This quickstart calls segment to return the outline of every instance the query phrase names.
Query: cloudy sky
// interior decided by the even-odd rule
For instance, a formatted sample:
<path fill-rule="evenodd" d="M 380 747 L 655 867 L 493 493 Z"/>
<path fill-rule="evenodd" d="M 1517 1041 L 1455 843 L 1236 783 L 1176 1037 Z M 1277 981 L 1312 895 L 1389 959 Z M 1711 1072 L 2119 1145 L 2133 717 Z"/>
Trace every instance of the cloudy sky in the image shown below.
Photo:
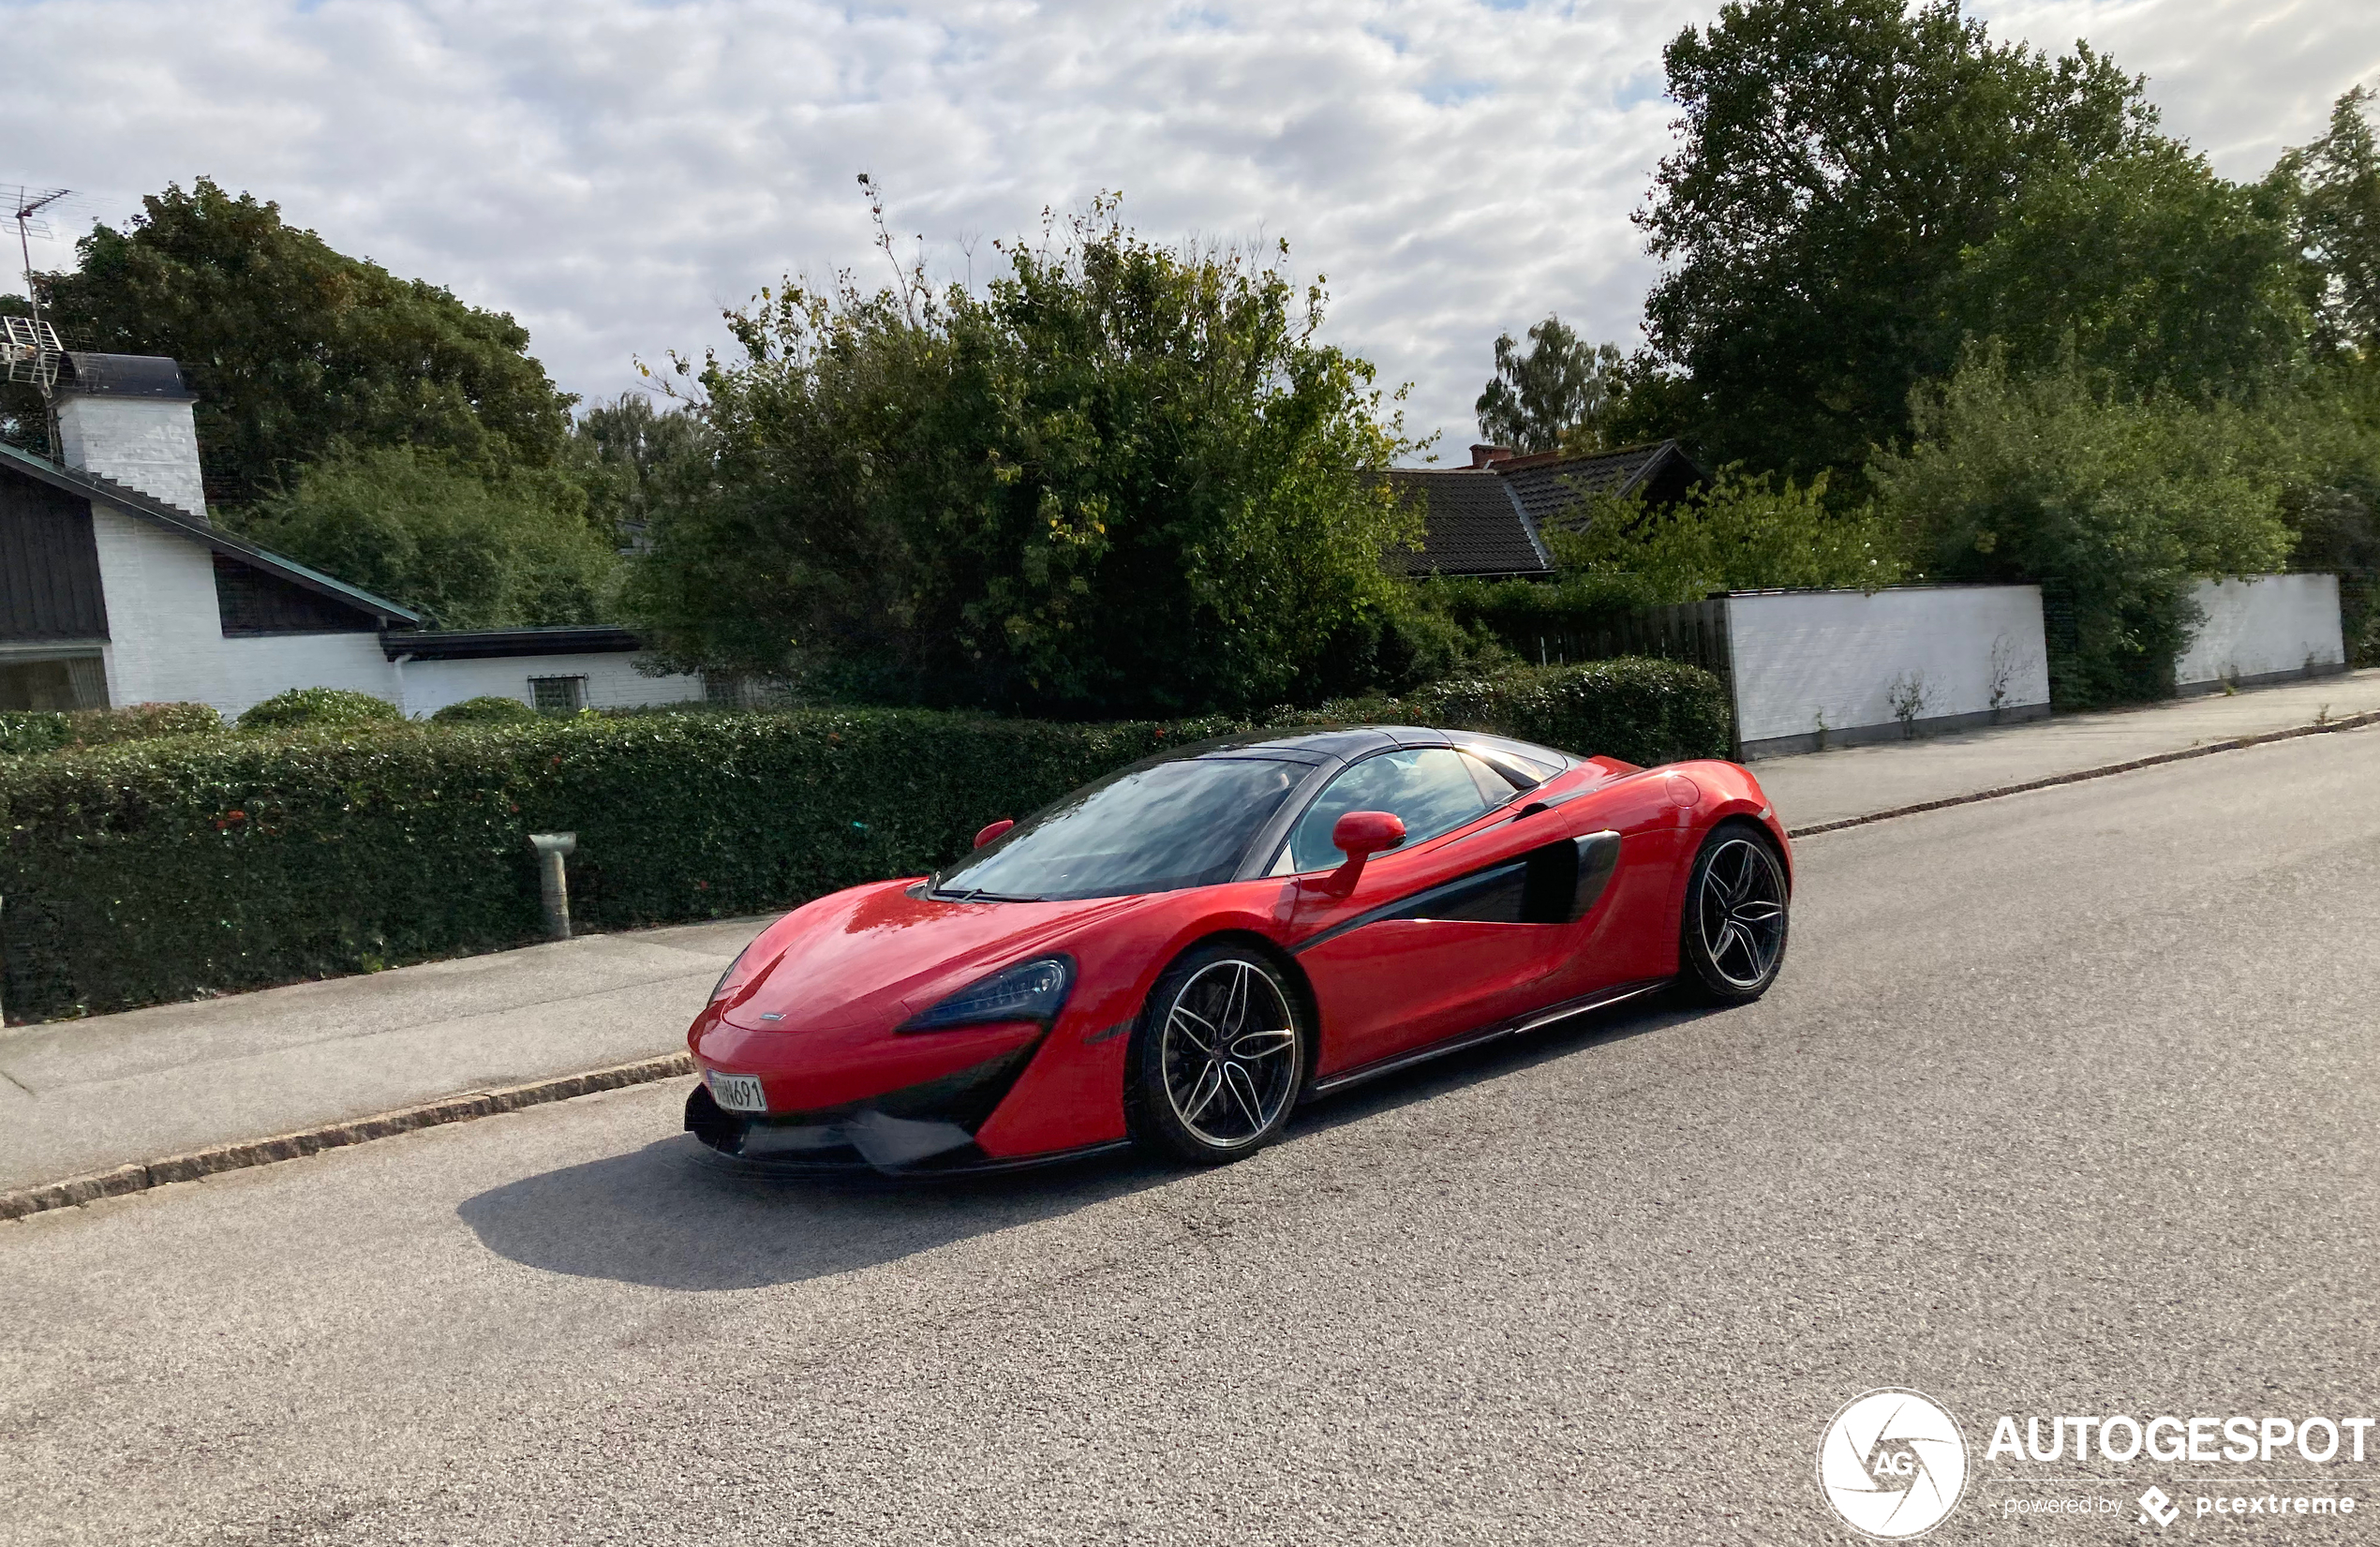
<path fill-rule="evenodd" d="M 940 273 L 983 276 L 990 242 L 1107 189 L 1123 189 L 1127 219 L 1153 237 L 1288 238 L 1301 271 L 1329 276 L 1331 335 L 1414 387 L 1410 418 L 1459 459 L 1495 335 L 1556 310 L 1584 332 L 1632 345 L 1651 268 L 1628 220 L 1670 138 L 1658 56 L 1664 40 L 1716 12 L 1716 0 L 1315 0 L 1308 4 L 1099 5 L 1068 0 L 927 0 L 906 7 L 772 0 L 0 0 L 11 67 L 0 180 L 83 190 L 37 267 L 60 266 L 90 219 L 122 220 L 144 192 L 201 174 L 273 200 L 335 246 L 517 315 L 563 387 L 594 397 L 633 386 L 632 358 L 719 343 L 718 311 L 788 273 L 876 272 L 856 171 L 880 179 L 898 231 L 922 236 Z M 2242 178 L 2319 130 L 2331 98 L 2358 81 L 2380 80 L 2380 5 L 2371 0 L 1981 0 L 1995 31 L 2061 50 L 2082 36 L 2148 76 L 2169 126 Z"/>

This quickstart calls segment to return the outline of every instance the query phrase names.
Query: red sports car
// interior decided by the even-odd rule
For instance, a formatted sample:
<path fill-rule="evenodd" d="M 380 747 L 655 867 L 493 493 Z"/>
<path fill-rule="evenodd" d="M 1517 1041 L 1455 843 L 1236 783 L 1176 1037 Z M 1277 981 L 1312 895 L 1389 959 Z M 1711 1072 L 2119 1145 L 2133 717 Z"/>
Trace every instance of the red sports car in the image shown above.
<path fill-rule="evenodd" d="M 1253 1153 L 1281 1133 L 1298 1103 L 1454 1049 L 1521 1033 L 1676 982 L 1708 1002 L 1746 1002 L 1774 982 L 1786 948 L 1792 856 L 1784 830 L 1748 771 L 1718 760 L 1648 769 L 1470 732 L 1375 726 L 1214 740 L 1139 763 L 1078 791 L 1019 823 L 993 822 L 968 856 L 934 875 L 861 885 L 807 903 L 764 930 L 721 977 L 688 1035 L 704 1078 L 688 1100 L 684 1125 L 717 1152 L 798 1169 L 870 1166 L 892 1173 L 998 1168 L 1140 1143 L 1192 1162 L 1219 1163 Z"/>

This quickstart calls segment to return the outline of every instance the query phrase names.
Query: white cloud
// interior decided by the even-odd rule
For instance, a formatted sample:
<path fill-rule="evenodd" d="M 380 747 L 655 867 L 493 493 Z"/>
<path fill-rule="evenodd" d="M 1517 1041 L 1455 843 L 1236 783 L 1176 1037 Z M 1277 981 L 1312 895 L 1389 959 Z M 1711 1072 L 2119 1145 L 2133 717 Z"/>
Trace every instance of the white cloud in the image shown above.
<path fill-rule="evenodd" d="M 34 0 L 10 6 L 12 134 L 0 177 L 90 189 L 84 216 L 121 220 L 143 192 L 202 173 L 269 198 L 336 245 L 516 314 L 564 386 L 595 396 L 632 385 L 632 357 L 719 342 L 718 310 L 786 273 L 873 265 L 857 171 L 882 179 L 900 231 L 923 233 L 943 269 L 987 271 L 988 244 L 1104 189 L 1124 189 L 1127 217 L 1150 235 L 1289 236 L 1300 267 L 1330 275 L 1333 335 L 1415 388 L 1411 417 L 1459 454 L 1495 335 L 1556 309 L 1586 334 L 1631 342 L 1650 267 L 1629 220 L 1668 141 L 1658 55 L 1663 41 L 1716 7 L 1650 0 L 1493 7 L 1462 0 L 1121 7 L 1071 0 L 930 0 L 904 8 L 801 3 L 400 0 Z M 2150 79 L 2168 123 L 2237 177 L 2260 172 L 2281 147 L 2317 133 L 2331 97 L 2380 71 L 2380 8 L 2356 0 L 1986 0 L 1994 29 L 2058 51 L 2083 35 Z"/>

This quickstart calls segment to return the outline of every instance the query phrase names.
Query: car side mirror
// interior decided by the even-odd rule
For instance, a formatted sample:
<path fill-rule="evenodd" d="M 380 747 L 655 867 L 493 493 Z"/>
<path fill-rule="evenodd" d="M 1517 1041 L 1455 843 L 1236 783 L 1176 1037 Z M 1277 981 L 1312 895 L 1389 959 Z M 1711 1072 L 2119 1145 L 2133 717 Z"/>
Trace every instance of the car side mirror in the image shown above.
<path fill-rule="evenodd" d="M 985 826 L 974 837 L 973 846 L 978 850 L 1000 838 L 1015 826 L 1014 819 L 1001 819 Z"/>
<path fill-rule="evenodd" d="M 1400 846 L 1406 837 L 1406 825 L 1395 814 L 1378 811 L 1350 811 L 1339 817 L 1332 827 L 1331 843 L 1347 856 L 1344 864 L 1325 880 L 1322 889 L 1343 897 L 1352 891 L 1370 855 Z"/>

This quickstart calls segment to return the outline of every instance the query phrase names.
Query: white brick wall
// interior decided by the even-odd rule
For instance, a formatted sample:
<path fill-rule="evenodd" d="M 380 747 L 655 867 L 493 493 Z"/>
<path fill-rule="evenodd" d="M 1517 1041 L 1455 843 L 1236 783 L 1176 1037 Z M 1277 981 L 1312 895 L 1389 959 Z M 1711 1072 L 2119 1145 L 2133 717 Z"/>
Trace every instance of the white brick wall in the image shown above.
<path fill-rule="evenodd" d="M 104 476 L 204 518 L 206 511 L 191 404 L 187 401 L 66 394 L 58 399 L 57 417 L 63 460 L 68 465 Z"/>
<path fill-rule="evenodd" d="M 705 695 L 700 676 L 646 676 L 635 670 L 636 655 L 625 653 L 515 657 L 458 661 L 409 661 L 401 666 L 403 701 L 408 713 L 419 717 L 452 704 L 480 696 L 501 696 L 529 703 L 528 680 L 532 677 L 581 676 L 587 678 L 587 707 L 621 707 L 699 700 Z"/>
<path fill-rule="evenodd" d="M 597 708 L 698 700 L 705 692 L 700 676 L 647 677 L 634 670 L 635 655 L 620 653 L 522 657 L 468 661 L 390 662 L 376 633 L 365 632 L 231 637 L 223 636 L 210 549 L 95 500 L 92 518 L 112 639 L 103 650 L 111 705 L 191 701 L 209 704 L 229 719 L 290 688 L 322 686 L 372 693 L 420 716 L 466 698 L 494 694 L 528 701 L 529 677 L 585 676 L 588 705 Z"/>
<path fill-rule="evenodd" d="M 147 702 L 204 702 L 224 708 L 222 645 L 211 552 L 206 547 L 94 500 L 93 527 L 111 638 L 106 653 L 110 703 L 120 706 Z"/>
<path fill-rule="evenodd" d="M 364 692 L 402 707 L 400 675 L 385 656 L 377 634 L 370 632 L 251 635 L 218 639 L 218 677 L 207 700 L 229 719 L 263 701 L 295 687 L 328 687 Z"/>
<path fill-rule="evenodd" d="M 2176 667 L 2176 683 L 2182 688 L 2211 684 L 2226 678 L 2243 679 L 2343 667 L 2344 658 L 2337 576 L 2327 574 L 2283 574 L 2199 582 L 2193 594 L 2205 618 Z"/>
<path fill-rule="evenodd" d="M 1807 749 L 1785 742 L 1816 736 L 1822 718 L 1829 739 L 1898 726 L 1893 705 L 1895 682 L 1913 679 L 1923 687 L 1922 722 L 1989 716 L 1994 677 L 2004 677 L 2001 714 L 2045 713 L 2049 696 L 2040 590 L 2031 585 L 1902 588 L 1873 593 L 1818 591 L 1730 597 L 1728 602 L 1730 643 L 1740 737 L 1748 755 Z"/>

